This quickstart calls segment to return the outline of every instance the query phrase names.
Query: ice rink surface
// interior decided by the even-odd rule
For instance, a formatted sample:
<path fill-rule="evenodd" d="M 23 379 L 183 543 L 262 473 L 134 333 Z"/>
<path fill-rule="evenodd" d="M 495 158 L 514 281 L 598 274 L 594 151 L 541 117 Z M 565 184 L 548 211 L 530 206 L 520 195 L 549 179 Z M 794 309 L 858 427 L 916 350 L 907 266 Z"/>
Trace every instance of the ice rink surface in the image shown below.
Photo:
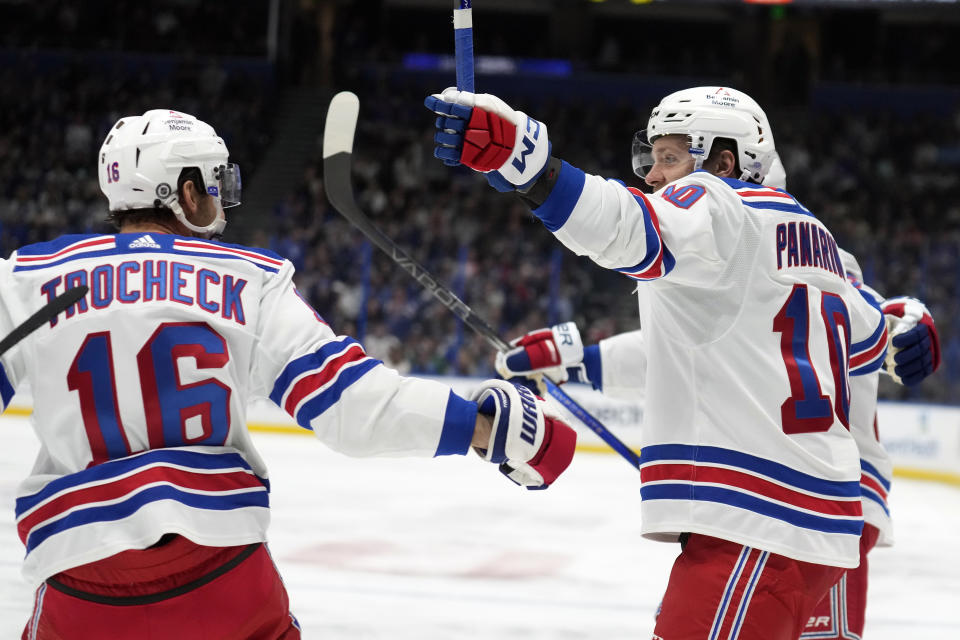
<path fill-rule="evenodd" d="M 639 474 L 617 455 L 579 453 L 569 471 L 547 492 L 522 491 L 476 456 L 436 459 L 352 459 L 330 451 L 309 436 L 257 432 L 254 438 L 271 471 L 273 519 L 269 545 L 283 576 L 306 639 L 347 640 L 439 640 L 521 638 L 528 640 L 648 640 L 652 633 L 654 613 L 679 545 L 653 542 L 640 538 Z M 960 628 L 960 488 L 896 478 L 891 496 L 898 544 L 871 553 L 872 577 L 865 638 L 871 640 L 957 640 Z M 18 638 L 32 606 L 32 593 L 18 573 L 23 550 L 13 525 L 14 488 L 31 466 L 37 443 L 24 417 L 2 417 L 0 429 L 0 639 Z"/>

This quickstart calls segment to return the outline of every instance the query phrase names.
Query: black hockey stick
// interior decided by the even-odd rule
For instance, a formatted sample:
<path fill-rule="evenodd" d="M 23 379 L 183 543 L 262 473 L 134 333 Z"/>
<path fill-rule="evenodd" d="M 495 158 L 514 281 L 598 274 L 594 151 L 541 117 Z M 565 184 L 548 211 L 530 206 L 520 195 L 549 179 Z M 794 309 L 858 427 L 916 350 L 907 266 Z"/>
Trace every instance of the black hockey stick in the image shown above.
<path fill-rule="evenodd" d="M 0 356 L 44 324 L 48 322 L 74 304 L 88 292 L 88 286 L 80 285 L 64 292 L 43 306 L 0 341 Z"/>
<path fill-rule="evenodd" d="M 439 300 L 449 310 L 499 351 L 506 351 L 511 347 L 479 316 L 449 289 L 437 280 L 370 221 L 357 204 L 354 197 L 351 175 L 352 150 L 359 109 L 359 100 L 353 92 L 340 92 L 331 100 L 326 120 L 323 141 L 323 162 L 325 190 L 331 203 L 336 210 Z M 544 381 L 549 394 L 635 467 L 639 469 L 639 456 L 615 436 L 603 425 L 545 376 Z"/>

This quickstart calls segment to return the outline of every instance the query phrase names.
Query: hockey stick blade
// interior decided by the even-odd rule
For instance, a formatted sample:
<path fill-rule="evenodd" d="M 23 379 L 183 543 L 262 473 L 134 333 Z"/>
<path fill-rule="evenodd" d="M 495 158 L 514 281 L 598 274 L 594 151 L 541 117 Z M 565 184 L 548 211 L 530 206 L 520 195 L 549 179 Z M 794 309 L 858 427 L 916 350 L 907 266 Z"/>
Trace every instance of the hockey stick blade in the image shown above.
<path fill-rule="evenodd" d="M 500 352 L 511 348 L 485 320 L 478 315 L 449 289 L 432 276 L 428 271 L 401 249 L 366 216 L 355 201 L 351 176 L 352 151 L 359 110 L 359 99 L 351 92 L 342 92 L 335 95 L 330 103 L 325 124 L 323 143 L 323 163 L 325 191 L 333 207 L 372 242 L 430 292 L 449 310 Z M 639 456 L 621 441 L 549 379 L 543 378 L 548 393 L 633 466 L 639 469 Z"/>
<path fill-rule="evenodd" d="M 323 145 L 324 180 L 328 198 L 336 210 L 439 300 L 444 306 L 490 342 L 498 350 L 508 349 L 509 345 L 462 301 L 455 294 L 433 278 L 429 272 L 399 247 L 368 219 L 356 203 L 353 192 L 351 175 L 352 145 L 358 116 L 359 104 L 357 96 L 351 92 L 341 92 L 334 96 L 330 104 L 325 125 Z"/>
<path fill-rule="evenodd" d="M 39 309 L 0 341 L 0 356 L 25 338 L 31 333 L 53 319 L 62 312 L 74 304 L 88 292 L 88 288 L 85 284 L 67 290 Z"/>

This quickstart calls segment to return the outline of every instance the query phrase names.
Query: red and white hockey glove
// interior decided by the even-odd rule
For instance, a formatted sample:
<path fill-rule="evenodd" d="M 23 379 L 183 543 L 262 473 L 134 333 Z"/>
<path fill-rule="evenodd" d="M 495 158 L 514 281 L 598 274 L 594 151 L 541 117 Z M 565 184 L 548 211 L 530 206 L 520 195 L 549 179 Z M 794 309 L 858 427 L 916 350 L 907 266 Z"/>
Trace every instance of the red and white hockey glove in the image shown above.
<path fill-rule="evenodd" d="M 574 322 L 566 322 L 549 327 L 532 331 L 510 342 L 512 349 L 497 353 L 495 361 L 495 369 L 505 379 L 542 374 L 559 384 L 568 381 L 568 367 L 582 366 L 584 349 L 579 330 Z"/>
<path fill-rule="evenodd" d="M 439 115 L 436 121 L 435 156 L 451 166 L 462 164 L 485 174 L 490 184 L 500 191 L 522 190 L 530 187 L 546 168 L 551 149 L 545 124 L 511 108 L 499 98 L 490 94 L 477 94 L 461 91 L 451 87 L 438 94 L 434 94 L 425 98 L 425 106 Z"/>
<path fill-rule="evenodd" d="M 884 365 L 886 372 L 898 383 L 910 386 L 916 385 L 939 368 L 941 358 L 939 338 L 932 316 L 923 303 L 912 297 L 896 297 L 885 300 L 881 306 L 886 319 L 890 343 Z"/>
<path fill-rule="evenodd" d="M 477 452 L 486 460 L 500 465 L 500 471 L 514 482 L 529 489 L 546 489 L 567 468 L 572 460 L 576 444 L 576 432 L 557 414 L 552 412 L 543 400 L 524 387 L 500 380 L 487 380 L 470 398 L 477 402 L 479 411 L 492 417 L 493 426 L 487 448 L 476 448 Z"/>

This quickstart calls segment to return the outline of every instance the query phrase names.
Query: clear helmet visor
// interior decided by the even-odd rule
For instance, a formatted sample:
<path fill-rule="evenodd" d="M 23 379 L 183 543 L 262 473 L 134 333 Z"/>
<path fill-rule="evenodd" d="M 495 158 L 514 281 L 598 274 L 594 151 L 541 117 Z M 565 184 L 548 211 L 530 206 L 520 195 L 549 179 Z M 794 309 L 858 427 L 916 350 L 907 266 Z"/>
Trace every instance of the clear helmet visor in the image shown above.
<path fill-rule="evenodd" d="M 227 163 L 213 167 L 213 180 L 207 187 L 208 194 L 220 199 L 223 208 L 229 208 L 241 204 L 241 196 L 242 184 L 239 166 L 234 163 Z"/>
<path fill-rule="evenodd" d="M 652 146 L 648 140 L 646 129 L 635 132 L 633 138 L 631 152 L 632 166 L 634 173 L 641 178 L 645 178 L 652 168 L 654 163 L 652 151 Z"/>
<path fill-rule="evenodd" d="M 634 172 L 637 176 L 644 179 L 652 170 L 657 161 L 653 149 L 653 142 L 649 139 L 646 128 L 635 133 L 632 142 L 631 159 Z M 705 138 L 702 134 L 696 132 L 687 134 L 661 134 L 657 139 L 665 135 L 684 135 L 686 139 L 685 148 L 694 161 L 693 171 L 701 169 L 706 156 L 705 152 L 712 140 L 706 146 L 704 142 Z M 694 140 L 699 141 L 695 146 Z"/>

